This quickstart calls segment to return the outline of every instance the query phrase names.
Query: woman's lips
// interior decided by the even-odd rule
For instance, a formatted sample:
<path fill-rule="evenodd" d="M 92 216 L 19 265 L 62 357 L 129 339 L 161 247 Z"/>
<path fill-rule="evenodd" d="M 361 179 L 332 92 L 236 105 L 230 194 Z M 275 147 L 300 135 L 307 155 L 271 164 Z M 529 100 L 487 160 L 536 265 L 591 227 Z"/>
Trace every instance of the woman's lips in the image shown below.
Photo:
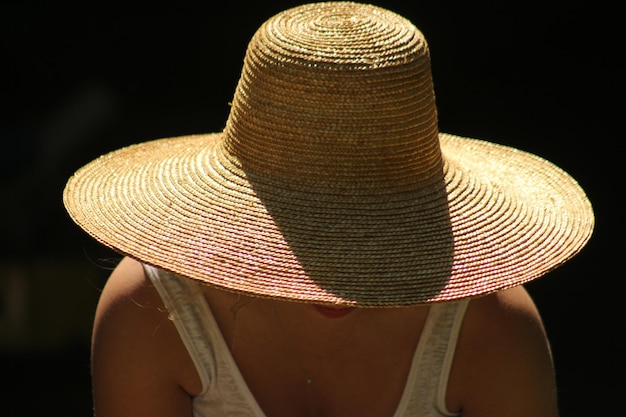
<path fill-rule="evenodd" d="M 332 306 L 320 305 L 314 305 L 315 309 L 323 316 L 329 318 L 340 318 L 344 317 L 356 309 L 354 307 L 336 306 L 337 307 Z"/>

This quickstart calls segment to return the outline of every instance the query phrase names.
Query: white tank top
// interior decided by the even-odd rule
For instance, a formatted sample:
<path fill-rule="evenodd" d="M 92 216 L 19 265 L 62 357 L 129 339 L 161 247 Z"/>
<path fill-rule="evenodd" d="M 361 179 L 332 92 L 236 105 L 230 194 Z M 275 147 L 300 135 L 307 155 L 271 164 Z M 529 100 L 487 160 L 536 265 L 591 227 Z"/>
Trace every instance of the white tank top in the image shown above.
<path fill-rule="evenodd" d="M 266 417 L 247 386 L 224 340 L 207 302 L 198 288 L 199 283 L 150 266 L 144 266 L 145 271 L 159 293 L 194 363 L 202 382 L 202 391 L 193 400 L 193 417 Z M 468 302 L 464 301 L 431 305 L 421 337 L 416 349 L 403 394 L 393 417 L 448 417 L 458 415 L 447 411 L 445 404 L 447 383 L 458 336 Z"/>

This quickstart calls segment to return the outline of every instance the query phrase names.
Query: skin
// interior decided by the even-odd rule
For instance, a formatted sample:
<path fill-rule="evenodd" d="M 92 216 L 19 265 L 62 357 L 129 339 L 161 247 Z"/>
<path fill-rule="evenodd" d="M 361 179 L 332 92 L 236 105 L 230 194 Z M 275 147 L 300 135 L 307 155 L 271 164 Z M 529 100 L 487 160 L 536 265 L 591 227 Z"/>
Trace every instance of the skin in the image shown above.
<path fill-rule="evenodd" d="M 268 417 L 304 415 L 311 411 L 326 417 L 343 416 L 392 416 L 401 396 L 409 365 L 427 315 L 429 306 L 393 309 L 356 309 L 335 314 L 318 310 L 315 305 L 250 298 L 234 317 L 231 308 L 240 298 L 236 295 L 208 288 L 204 294 L 249 388 Z M 92 348 L 92 365 L 95 412 L 96 417 L 172 417 L 191 416 L 191 398 L 201 390 L 201 383 L 193 364 L 157 293 L 136 261 L 125 258 L 114 271 L 104 289 L 96 312 Z M 462 417 L 554 417 L 558 415 L 552 360 L 540 317 L 531 299 L 522 286 L 470 301 L 461 331 L 448 385 L 446 403 L 449 411 L 461 413 Z M 313 378 L 314 384 L 306 385 L 305 378 Z"/>

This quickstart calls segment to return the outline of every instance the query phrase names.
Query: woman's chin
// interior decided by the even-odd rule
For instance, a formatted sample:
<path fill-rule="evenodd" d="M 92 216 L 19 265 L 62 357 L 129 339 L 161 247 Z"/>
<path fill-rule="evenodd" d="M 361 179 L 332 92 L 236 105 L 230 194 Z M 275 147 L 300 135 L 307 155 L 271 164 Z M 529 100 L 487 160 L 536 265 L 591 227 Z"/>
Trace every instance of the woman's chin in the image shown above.
<path fill-rule="evenodd" d="M 332 319 L 342 318 L 348 315 L 356 309 L 354 307 L 338 306 L 318 305 L 314 305 L 314 307 L 318 313 L 327 318 L 334 318 Z"/>

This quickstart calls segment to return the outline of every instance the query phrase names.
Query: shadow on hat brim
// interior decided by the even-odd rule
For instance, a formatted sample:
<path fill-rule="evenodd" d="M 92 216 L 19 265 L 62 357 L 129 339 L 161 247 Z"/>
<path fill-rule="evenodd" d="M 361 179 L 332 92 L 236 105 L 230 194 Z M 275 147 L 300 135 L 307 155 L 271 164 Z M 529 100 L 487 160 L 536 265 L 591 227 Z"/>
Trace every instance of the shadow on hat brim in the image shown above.
<path fill-rule="evenodd" d="M 454 243 L 443 178 L 425 189 L 393 194 L 365 195 L 351 190 L 351 194 L 345 194 L 340 190 L 330 191 L 326 194 L 309 194 L 282 189 L 275 184 L 267 184 L 248 175 L 251 187 L 271 217 L 293 257 L 282 265 L 289 275 L 282 284 L 284 291 L 289 292 L 288 298 L 305 301 L 366 306 L 399 306 L 426 302 L 436 297 L 446 285 L 451 275 L 454 256 Z"/>

